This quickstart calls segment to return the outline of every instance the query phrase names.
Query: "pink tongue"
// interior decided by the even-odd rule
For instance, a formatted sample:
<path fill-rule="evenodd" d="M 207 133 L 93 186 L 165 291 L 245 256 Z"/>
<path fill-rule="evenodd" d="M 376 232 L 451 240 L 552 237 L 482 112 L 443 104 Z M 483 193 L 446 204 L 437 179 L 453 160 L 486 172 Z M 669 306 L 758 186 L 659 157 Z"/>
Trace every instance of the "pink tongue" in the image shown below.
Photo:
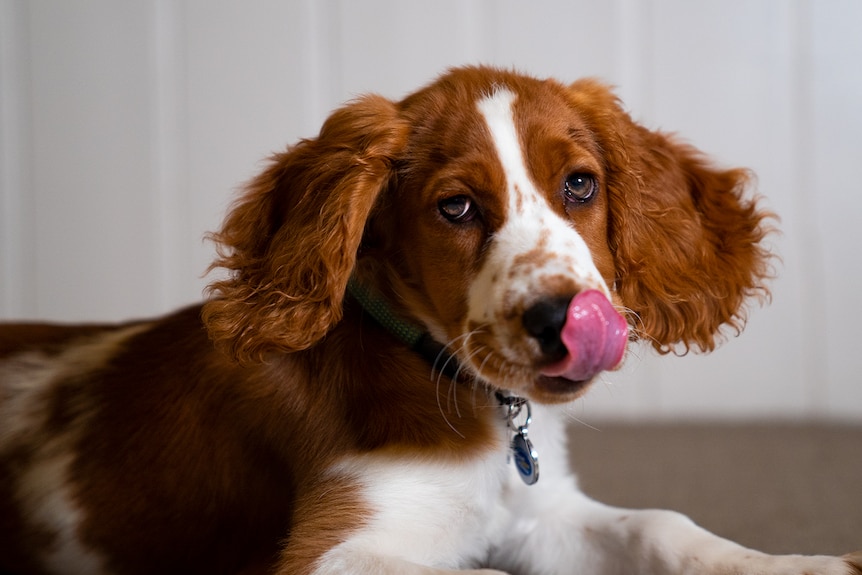
<path fill-rule="evenodd" d="M 628 337 L 628 327 L 626 322 L 602 293 L 596 290 L 589 290 L 579 294 L 571 301 L 567 313 L 567 319 L 560 336 L 569 354 L 561 361 L 546 368 L 542 373 L 547 376 L 560 377 L 573 381 L 583 381 L 591 378 L 600 372 L 617 366 L 622 359 Z"/>

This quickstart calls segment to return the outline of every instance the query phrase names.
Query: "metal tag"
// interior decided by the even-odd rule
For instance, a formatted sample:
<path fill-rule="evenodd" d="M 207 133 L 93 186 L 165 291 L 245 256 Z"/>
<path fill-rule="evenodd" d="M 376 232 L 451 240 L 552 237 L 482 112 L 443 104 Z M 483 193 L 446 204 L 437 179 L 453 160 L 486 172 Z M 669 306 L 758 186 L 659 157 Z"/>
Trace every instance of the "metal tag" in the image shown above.
<path fill-rule="evenodd" d="M 514 456 L 514 464 L 522 480 L 528 485 L 533 485 L 539 480 L 539 473 L 538 456 L 530 441 L 522 431 L 515 435 L 512 441 L 512 448 Z"/>
<path fill-rule="evenodd" d="M 528 485 L 534 485 L 539 478 L 538 454 L 528 438 L 528 428 L 532 420 L 530 404 L 527 399 L 515 396 L 508 396 L 498 391 L 496 395 L 497 399 L 506 409 L 507 426 L 514 434 L 511 443 L 511 450 L 510 454 L 514 459 L 515 466 L 522 480 Z M 519 426 L 516 421 L 522 415 L 526 416 L 523 425 Z"/>

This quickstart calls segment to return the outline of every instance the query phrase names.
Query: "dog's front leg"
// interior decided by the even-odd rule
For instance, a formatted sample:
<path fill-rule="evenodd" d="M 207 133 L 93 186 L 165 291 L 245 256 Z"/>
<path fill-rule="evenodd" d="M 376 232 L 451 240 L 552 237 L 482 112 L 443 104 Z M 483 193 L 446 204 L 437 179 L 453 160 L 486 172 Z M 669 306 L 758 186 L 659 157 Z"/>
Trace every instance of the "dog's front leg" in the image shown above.
<path fill-rule="evenodd" d="M 662 510 L 628 510 L 609 507 L 577 493 L 568 498 L 551 497 L 545 506 L 533 498 L 533 513 L 526 513 L 516 522 L 507 539 L 494 554 L 493 565 L 521 575 L 536 574 L 574 575 L 585 573 L 602 575 L 862 575 L 862 554 L 853 554 L 843 558 L 823 556 L 774 556 L 754 551 L 710 533 L 679 513 Z"/>
<path fill-rule="evenodd" d="M 591 501 L 586 507 L 587 524 L 582 529 L 587 551 L 594 554 L 595 573 L 622 573 L 706 575 L 862 575 L 861 557 L 854 559 L 823 556 L 774 556 L 752 550 L 717 536 L 698 526 L 686 516 L 675 512 L 663 510 L 620 510 Z M 559 573 L 573 572 L 566 569 Z"/>

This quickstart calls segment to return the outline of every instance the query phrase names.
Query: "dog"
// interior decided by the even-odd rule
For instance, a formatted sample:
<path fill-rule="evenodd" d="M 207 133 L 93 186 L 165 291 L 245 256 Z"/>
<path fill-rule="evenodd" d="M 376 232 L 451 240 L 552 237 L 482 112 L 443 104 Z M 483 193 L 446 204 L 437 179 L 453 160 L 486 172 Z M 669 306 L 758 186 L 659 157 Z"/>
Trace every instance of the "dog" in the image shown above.
<path fill-rule="evenodd" d="M 318 134 L 278 154 L 244 190 L 213 239 L 219 251 L 212 268 L 224 268 L 205 303 L 156 319 L 113 325 L 8 324 L 0 332 L 0 571 L 11 574 L 266 573 L 284 575 L 605 574 L 666 574 L 861 575 L 862 556 L 769 556 L 710 534 L 676 512 L 609 508 L 580 492 L 565 455 L 566 404 L 583 395 L 598 376 L 621 365 L 631 340 L 645 340 L 660 352 L 713 349 L 726 333 L 742 330 L 749 301 L 768 296 L 770 215 L 746 194 L 747 171 L 717 168 L 693 147 L 634 123 L 608 87 L 592 79 L 563 84 L 484 66 L 454 69 L 398 103 L 370 94 L 333 112 Z"/>

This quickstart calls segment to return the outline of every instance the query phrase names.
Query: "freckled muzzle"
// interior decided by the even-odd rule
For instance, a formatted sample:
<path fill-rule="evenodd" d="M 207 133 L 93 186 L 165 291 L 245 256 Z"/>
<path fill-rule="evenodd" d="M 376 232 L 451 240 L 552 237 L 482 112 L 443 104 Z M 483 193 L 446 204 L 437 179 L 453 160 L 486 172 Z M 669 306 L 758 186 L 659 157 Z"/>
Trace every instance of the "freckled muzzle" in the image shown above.
<path fill-rule="evenodd" d="M 625 320 L 602 293 L 596 290 L 589 290 L 580 293 L 573 298 L 566 309 L 565 319 L 559 332 L 559 346 L 564 357 L 541 370 L 542 375 L 550 377 L 558 377 L 575 382 L 586 381 L 603 371 L 617 367 L 622 360 L 628 338 L 628 326 Z"/>

